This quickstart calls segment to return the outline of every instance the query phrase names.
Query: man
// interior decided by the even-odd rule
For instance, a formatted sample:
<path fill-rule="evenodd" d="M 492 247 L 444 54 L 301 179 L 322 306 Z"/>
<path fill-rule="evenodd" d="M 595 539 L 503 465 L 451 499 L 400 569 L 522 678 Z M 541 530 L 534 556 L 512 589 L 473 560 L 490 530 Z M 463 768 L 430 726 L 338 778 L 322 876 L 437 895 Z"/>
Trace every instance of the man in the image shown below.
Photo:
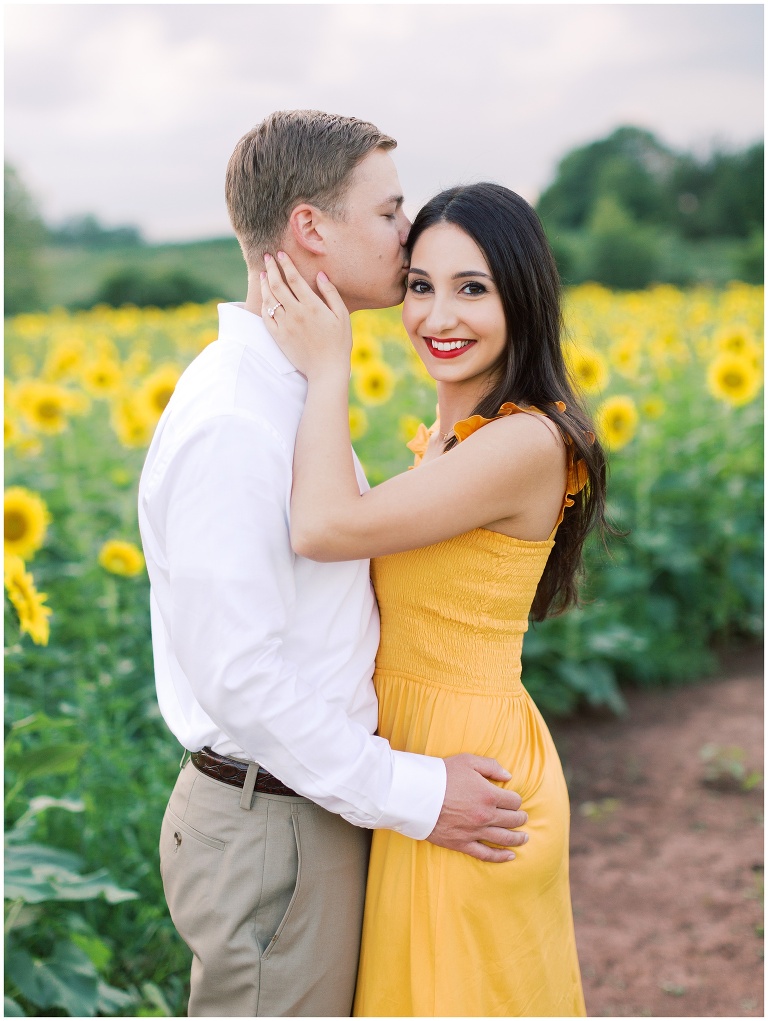
<path fill-rule="evenodd" d="M 519 796 L 494 785 L 510 777 L 495 761 L 462 754 L 445 760 L 395 751 L 374 734 L 378 712 L 371 679 L 378 640 L 378 616 L 365 562 L 318 564 L 292 554 L 289 515 L 293 447 L 306 393 L 306 382 L 282 354 L 260 319 L 263 253 L 283 248 L 310 281 L 322 269 L 333 280 L 350 310 L 397 305 L 404 295 L 406 220 L 391 151 L 396 143 L 367 122 L 310 111 L 274 113 L 240 140 L 229 163 L 226 189 L 230 215 L 248 267 L 247 302 L 220 306 L 220 336 L 185 371 L 156 431 L 140 482 L 140 523 L 152 589 L 152 627 L 158 697 L 163 717 L 192 758 L 181 771 L 163 820 L 160 843 L 161 869 L 171 917 L 193 953 L 189 1015 L 217 1016 L 349 1016 L 357 964 L 370 828 L 389 828 L 491 861 L 509 860 L 510 852 L 478 841 L 514 846 L 525 841 Z M 368 486 L 355 459 L 360 487 Z"/>

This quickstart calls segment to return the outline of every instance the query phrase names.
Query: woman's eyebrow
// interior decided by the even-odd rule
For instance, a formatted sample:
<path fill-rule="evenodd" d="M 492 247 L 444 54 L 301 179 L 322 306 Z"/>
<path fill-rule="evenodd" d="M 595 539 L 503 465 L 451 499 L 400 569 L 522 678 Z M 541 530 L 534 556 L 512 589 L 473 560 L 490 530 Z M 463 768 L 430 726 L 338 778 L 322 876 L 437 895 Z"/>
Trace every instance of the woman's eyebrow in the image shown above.
<path fill-rule="evenodd" d="M 488 279 L 492 279 L 491 275 L 482 271 L 464 271 L 454 274 L 450 279 L 459 279 L 471 277 L 483 277 Z M 409 272 L 427 277 L 431 276 L 427 271 L 413 267 L 409 267 Z"/>

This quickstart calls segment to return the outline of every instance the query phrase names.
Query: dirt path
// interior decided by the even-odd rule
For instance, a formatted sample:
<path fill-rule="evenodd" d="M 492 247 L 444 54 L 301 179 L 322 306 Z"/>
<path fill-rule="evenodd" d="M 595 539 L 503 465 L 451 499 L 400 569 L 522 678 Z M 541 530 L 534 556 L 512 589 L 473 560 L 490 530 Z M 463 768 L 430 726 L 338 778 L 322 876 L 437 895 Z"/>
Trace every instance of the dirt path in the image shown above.
<path fill-rule="evenodd" d="M 680 689 L 629 692 L 630 713 L 624 721 L 585 716 L 552 726 L 572 795 L 571 872 L 575 922 L 588 1011 L 591 1016 L 657 1016 L 696 1017 L 763 1016 L 762 961 L 763 817 L 763 702 L 762 653 L 753 652 L 733 661 L 720 679 Z"/>

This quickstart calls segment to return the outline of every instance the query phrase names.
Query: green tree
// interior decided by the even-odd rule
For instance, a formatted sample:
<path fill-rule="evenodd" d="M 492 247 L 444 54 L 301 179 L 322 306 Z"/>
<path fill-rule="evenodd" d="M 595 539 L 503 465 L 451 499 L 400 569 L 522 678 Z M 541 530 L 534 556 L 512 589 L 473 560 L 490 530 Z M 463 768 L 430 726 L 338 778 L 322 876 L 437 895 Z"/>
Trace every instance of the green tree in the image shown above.
<path fill-rule="evenodd" d="M 735 153 L 715 152 L 703 163 L 688 155 L 680 156 L 670 181 L 674 225 L 682 236 L 693 239 L 719 237 L 747 239 L 757 231 L 762 230 L 764 194 L 764 145 L 759 143 L 742 152 Z"/>
<path fill-rule="evenodd" d="M 4 306 L 6 316 L 41 308 L 43 291 L 41 266 L 39 256 L 45 237 L 46 232 L 34 202 L 14 167 L 5 162 L 4 169 L 4 223 L 5 291 Z"/>
<path fill-rule="evenodd" d="M 547 226 L 575 230 L 586 228 L 601 197 L 611 196 L 638 222 L 662 224 L 669 215 L 668 180 L 674 168 L 676 157 L 649 132 L 625 125 L 606 138 L 573 150 L 558 165 L 554 181 L 542 194 L 537 205 L 538 212 Z"/>
<path fill-rule="evenodd" d="M 589 276 L 611 287 L 621 289 L 640 289 L 652 282 L 658 270 L 659 258 L 657 241 L 652 231 L 637 224 L 616 198 L 607 194 L 598 200 L 588 226 L 591 235 L 588 258 Z"/>

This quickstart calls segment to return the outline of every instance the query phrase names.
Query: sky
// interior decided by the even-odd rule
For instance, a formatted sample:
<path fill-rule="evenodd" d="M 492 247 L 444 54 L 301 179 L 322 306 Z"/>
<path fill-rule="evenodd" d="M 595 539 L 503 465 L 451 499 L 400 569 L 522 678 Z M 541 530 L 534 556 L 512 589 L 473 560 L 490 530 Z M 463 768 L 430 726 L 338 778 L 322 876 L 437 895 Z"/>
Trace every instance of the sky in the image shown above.
<path fill-rule="evenodd" d="M 5 95 L 6 159 L 17 167 L 49 224 L 90 211 L 108 225 L 135 224 L 153 241 L 175 241 L 231 234 L 222 191 L 226 163 L 238 139 L 273 109 L 314 108 L 368 119 L 399 141 L 395 156 L 410 215 L 437 191 L 463 181 L 496 180 L 533 201 L 553 177 L 558 162 L 569 149 L 604 136 L 622 123 L 651 129 L 665 144 L 706 154 L 715 146 L 734 149 L 760 139 L 763 132 L 763 9 L 761 4 L 25 4 L 5 4 Z"/>

